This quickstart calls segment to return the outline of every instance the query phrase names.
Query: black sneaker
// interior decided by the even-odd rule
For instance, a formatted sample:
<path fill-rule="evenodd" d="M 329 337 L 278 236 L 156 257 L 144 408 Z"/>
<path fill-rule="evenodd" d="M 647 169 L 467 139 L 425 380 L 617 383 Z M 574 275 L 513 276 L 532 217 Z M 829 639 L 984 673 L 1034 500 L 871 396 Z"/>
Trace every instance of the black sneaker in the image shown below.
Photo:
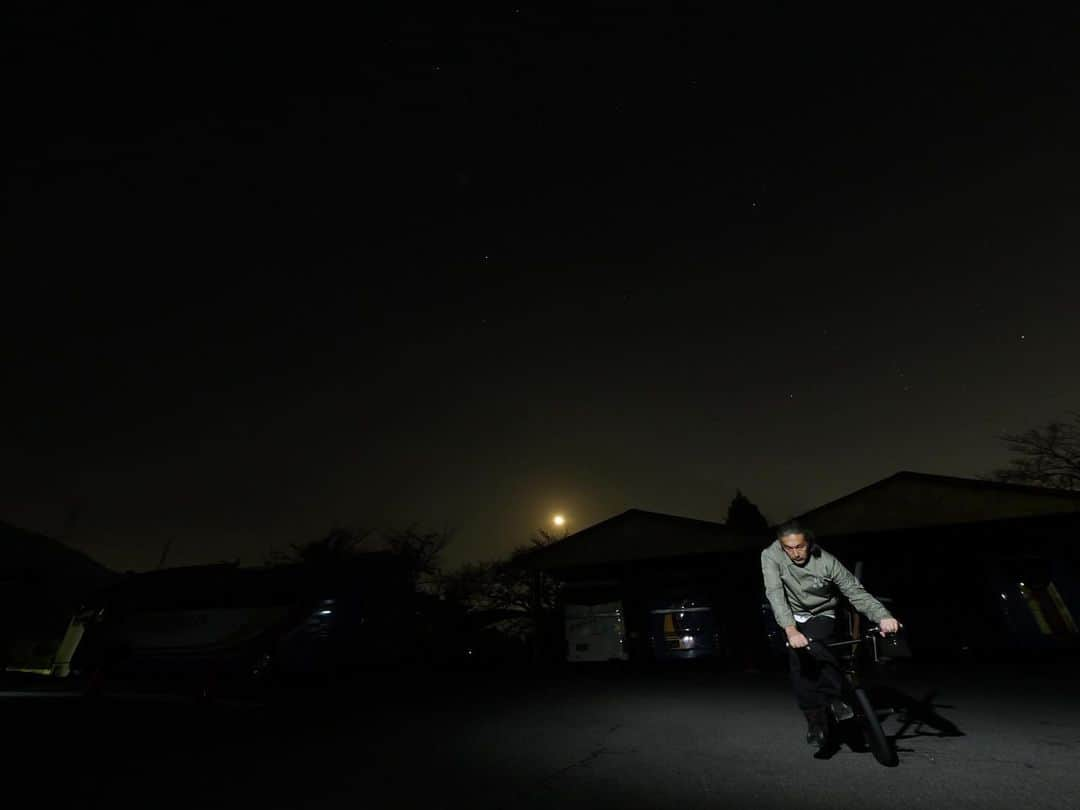
<path fill-rule="evenodd" d="M 808 726 L 807 735 L 806 739 L 808 744 L 821 748 L 826 744 L 827 738 L 827 719 L 823 709 L 815 709 L 813 710 L 804 710 L 804 714 L 807 718 Z"/>
<path fill-rule="evenodd" d="M 843 700 L 839 698 L 835 698 L 830 701 L 829 708 L 834 719 L 839 722 L 852 718 L 854 716 L 854 712 L 851 706 Z"/>

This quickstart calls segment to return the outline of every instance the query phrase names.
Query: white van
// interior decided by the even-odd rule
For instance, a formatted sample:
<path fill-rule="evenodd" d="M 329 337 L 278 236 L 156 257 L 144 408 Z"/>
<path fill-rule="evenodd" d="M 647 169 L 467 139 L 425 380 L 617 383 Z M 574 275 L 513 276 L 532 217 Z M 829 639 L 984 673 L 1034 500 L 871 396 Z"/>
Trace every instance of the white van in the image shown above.
<path fill-rule="evenodd" d="M 567 661 L 572 662 L 588 662 L 618 660 L 628 660 L 628 655 L 625 646 L 625 629 L 622 602 L 617 601 L 591 605 L 575 604 L 565 604 L 565 630 L 567 642 Z"/>

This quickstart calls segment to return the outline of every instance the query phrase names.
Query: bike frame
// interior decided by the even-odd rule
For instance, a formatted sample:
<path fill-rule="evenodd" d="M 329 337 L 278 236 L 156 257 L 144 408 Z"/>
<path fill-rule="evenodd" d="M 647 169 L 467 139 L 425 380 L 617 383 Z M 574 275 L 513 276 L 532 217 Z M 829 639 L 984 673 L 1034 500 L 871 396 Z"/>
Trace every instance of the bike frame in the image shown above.
<path fill-rule="evenodd" d="M 858 664 L 859 648 L 869 640 L 874 663 L 878 663 L 880 659 L 878 654 L 877 641 L 880 632 L 876 629 L 864 631 L 861 637 L 846 641 L 832 642 L 824 645 L 829 648 L 850 648 L 850 654 L 844 657 L 842 672 L 847 678 L 852 688 L 861 686 L 860 674 Z M 811 641 L 811 643 L 821 643 L 823 642 Z"/>
<path fill-rule="evenodd" d="M 874 661 L 879 662 L 877 643 L 879 631 L 874 628 L 851 640 L 824 644 L 829 648 L 850 648 L 850 653 L 843 662 L 841 669 L 849 688 L 856 716 L 860 722 L 868 744 L 876 760 L 883 765 L 892 767 L 899 763 L 895 749 L 884 733 L 875 709 L 862 685 L 859 670 L 859 649 L 865 642 L 870 641 Z"/>

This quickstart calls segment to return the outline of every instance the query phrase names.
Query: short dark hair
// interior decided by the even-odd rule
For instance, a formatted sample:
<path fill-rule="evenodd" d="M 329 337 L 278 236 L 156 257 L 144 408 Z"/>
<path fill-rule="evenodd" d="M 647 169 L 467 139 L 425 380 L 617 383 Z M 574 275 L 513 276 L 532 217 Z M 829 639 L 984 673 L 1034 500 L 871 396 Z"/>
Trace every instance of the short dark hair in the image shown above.
<path fill-rule="evenodd" d="M 809 542 L 812 538 L 812 533 L 796 520 L 789 520 L 778 527 L 776 534 L 776 539 L 780 539 L 786 536 L 797 534 L 803 534 Z"/>
<path fill-rule="evenodd" d="M 789 520 L 778 527 L 776 537 L 777 541 L 782 541 L 783 537 L 796 534 L 802 534 L 804 537 L 809 548 L 809 554 L 816 558 L 820 557 L 821 549 L 817 544 L 813 531 L 804 526 L 796 520 Z"/>

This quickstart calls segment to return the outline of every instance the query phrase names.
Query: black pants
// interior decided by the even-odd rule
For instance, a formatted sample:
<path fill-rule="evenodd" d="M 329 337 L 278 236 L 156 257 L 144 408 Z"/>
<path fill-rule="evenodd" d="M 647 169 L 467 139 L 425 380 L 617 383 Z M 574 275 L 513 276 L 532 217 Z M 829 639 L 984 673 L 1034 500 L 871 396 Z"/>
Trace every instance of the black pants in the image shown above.
<path fill-rule="evenodd" d="M 841 696 L 843 689 L 843 676 L 839 663 L 832 651 L 823 644 L 834 640 L 835 620 L 826 616 L 812 618 L 798 625 L 798 629 L 809 639 L 815 642 L 805 649 L 788 649 L 790 675 L 799 709 L 808 710 L 822 708 L 832 698 Z"/>

